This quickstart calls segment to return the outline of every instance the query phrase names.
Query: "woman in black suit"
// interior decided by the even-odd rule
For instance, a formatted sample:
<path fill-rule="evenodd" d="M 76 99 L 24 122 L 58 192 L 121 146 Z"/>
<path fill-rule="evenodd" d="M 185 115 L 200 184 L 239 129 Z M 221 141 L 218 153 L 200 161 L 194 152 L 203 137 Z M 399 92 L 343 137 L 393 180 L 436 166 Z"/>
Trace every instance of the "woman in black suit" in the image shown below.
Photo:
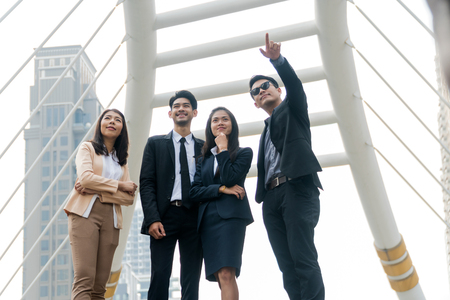
<path fill-rule="evenodd" d="M 192 201 L 200 202 L 198 222 L 198 230 L 201 236 L 205 265 L 206 280 L 217 281 L 221 290 L 222 299 L 236 300 L 239 296 L 236 280 L 240 273 L 246 226 L 254 221 L 244 188 L 244 182 L 251 165 L 253 153 L 251 148 L 239 148 L 239 134 L 238 125 L 234 116 L 229 110 L 223 107 L 217 107 L 210 113 L 205 131 L 206 140 L 202 150 L 203 156 L 199 160 L 190 193 L 190 197 Z"/>

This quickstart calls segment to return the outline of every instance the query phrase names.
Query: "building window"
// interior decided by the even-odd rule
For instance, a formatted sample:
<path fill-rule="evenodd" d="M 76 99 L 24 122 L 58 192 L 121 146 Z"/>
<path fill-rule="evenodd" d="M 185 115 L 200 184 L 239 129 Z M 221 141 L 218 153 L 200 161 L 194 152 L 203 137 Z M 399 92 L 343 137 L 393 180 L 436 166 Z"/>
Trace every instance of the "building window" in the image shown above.
<path fill-rule="evenodd" d="M 71 244 L 66 242 L 62 247 L 61 249 L 64 250 L 68 250 L 69 248 L 69 244 Z M 58 239 L 58 247 L 62 244 L 64 240 L 62 239 Z"/>
<path fill-rule="evenodd" d="M 54 66 L 55 64 L 55 60 L 53 59 L 49 59 L 49 64 L 50 66 Z"/>
<path fill-rule="evenodd" d="M 49 181 L 42 181 L 42 192 L 45 192 L 48 188 L 50 184 Z"/>
<path fill-rule="evenodd" d="M 71 167 L 67 167 L 64 171 L 62 175 L 69 175 L 69 168 Z M 60 165 L 58 168 L 58 172 L 60 172 L 62 170 L 63 166 L 64 165 Z"/>
<path fill-rule="evenodd" d="M 50 139 L 49 137 L 44 137 L 42 140 L 42 147 L 44 148 L 48 143 Z"/>
<path fill-rule="evenodd" d="M 40 68 L 44 67 L 44 60 L 39 60 L 39 66 Z"/>
<path fill-rule="evenodd" d="M 43 161 L 46 162 L 50 161 L 50 152 L 48 151 L 44 153 L 43 157 Z"/>
<path fill-rule="evenodd" d="M 41 282 L 47 282 L 49 278 L 48 271 L 44 271 L 41 276 L 40 279 Z"/>
<path fill-rule="evenodd" d="M 56 108 L 53 108 L 53 126 L 57 126 L 59 125 L 58 120 L 58 108 L 54 107 Z"/>
<path fill-rule="evenodd" d="M 68 255 L 64 254 L 59 254 L 57 257 L 57 264 L 60 265 L 67 265 L 68 263 Z"/>
<path fill-rule="evenodd" d="M 57 270 L 57 280 L 61 281 L 64 280 L 68 280 L 69 278 L 68 274 L 68 270 L 66 269 L 62 270 Z"/>
<path fill-rule="evenodd" d="M 62 205 L 66 199 L 67 197 L 67 195 L 63 194 L 62 195 L 58 195 L 58 205 Z"/>
<path fill-rule="evenodd" d="M 63 146 L 67 146 L 68 144 L 68 137 L 66 136 L 61 136 L 60 139 L 60 145 Z"/>
<path fill-rule="evenodd" d="M 60 161 L 67 161 L 68 157 L 68 152 L 67 150 L 63 150 L 61 151 L 60 152 Z"/>
<path fill-rule="evenodd" d="M 41 228 L 41 233 L 44 232 L 44 231 L 47 226 L 46 225 L 42 225 Z M 47 233 L 46 231 L 45 236 L 48 236 L 50 231 L 51 230 L 47 230 Z"/>
<path fill-rule="evenodd" d="M 68 190 L 69 188 L 69 180 L 59 180 L 58 183 L 58 188 L 60 191 L 63 190 Z"/>
<path fill-rule="evenodd" d="M 58 216 L 58 220 L 67 220 L 67 216 L 65 212 L 63 211 L 62 210 Z"/>
<path fill-rule="evenodd" d="M 49 249 L 49 241 L 47 240 L 42 240 L 41 243 L 41 251 L 48 251 Z"/>
<path fill-rule="evenodd" d="M 60 63 L 58 63 L 62 66 L 63 66 L 67 63 L 65 63 L 65 58 L 60 58 Z"/>
<path fill-rule="evenodd" d="M 42 170 L 42 175 L 43 177 L 50 176 L 50 167 L 46 166 L 47 167 L 43 167 Z"/>
<path fill-rule="evenodd" d="M 53 127 L 52 126 L 52 110 L 51 108 L 47 108 L 46 111 L 46 124 L 47 128 Z"/>
<path fill-rule="evenodd" d="M 53 161 L 56 162 L 57 160 L 57 151 L 53 151 Z"/>
<path fill-rule="evenodd" d="M 64 107 L 59 107 L 59 125 L 64 121 L 65 115 L 65 111 Z"/>
<path fill-rule="evenodd" d="M 47 263 L 49 256 L 47 255 L 41 255 L 41 266 L 43 266 Z"/>
<path fill-rule="evenodd" d="M 41 286 L 40 289 L 40 297 L 48 297 L 48 287 L 46 286 Z"/>
<path fill-rule="evenodd" d="M 45 211 L 41 211 L 41 221 L 48 221 L 49 219 L 49 211 L 47 210 L 43 210 Z"/>
<path fill-rule="evenodd" d="M 77 109 L 77 111 L 75 113 L 75 122 L 73 123 L 82 123 L 83 119 L 83 113 L 81 109 Z"/>
<path fill-rule="evenodd" d="M 49 196 L 48 196 L 43 200 L 42 205 L 43 206 L 48 206 L 49 204 Z"/>
<path fill-rule="evenodd" d="M 58 227 L 58 234 L 68 234 L 68 225 L 66 224 L 59 224 Z"/>
<path fill-rule="evenodd" d="M 68 285 L 58 285 L 57 288 L 57 296 L 67 296 L 68 294 Z"/>

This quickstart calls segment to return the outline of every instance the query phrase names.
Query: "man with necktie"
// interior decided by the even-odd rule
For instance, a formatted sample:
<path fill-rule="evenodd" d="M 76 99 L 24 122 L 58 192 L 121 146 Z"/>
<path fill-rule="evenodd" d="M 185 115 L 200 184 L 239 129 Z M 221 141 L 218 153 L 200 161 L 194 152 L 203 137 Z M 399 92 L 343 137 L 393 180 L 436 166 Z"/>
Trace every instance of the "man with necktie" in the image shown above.
<path fill-rule="evenodd" d="M 182 300 L 198 300 L 199 282 L 202 264 L 202 251 L 200 237 L 196 229 L 198 213 L 198 205 L 189 200 L 190 185 L 194 178 L 197 158 L 201 155 L 201 151 L 204 141 L 194 137 L 190 130 L 192 120 L 197 114 L 197 102 L 193 94 L 185 90 L 176 92 L 169 100 L 170 111 L 168 113 L 174 124 L 174 128 L 169 134 L 149 137 L 143 155 L 140 177 L 140 194 L 144 217 L 141 230 L 141 234 L 150 235 L 151 267 L 151 277 L 148 300 L 162 300 L 170 298 L 168 292 L 174 252 L 178 240 L 179 246 L 181 267 L 180 276 Z"/>

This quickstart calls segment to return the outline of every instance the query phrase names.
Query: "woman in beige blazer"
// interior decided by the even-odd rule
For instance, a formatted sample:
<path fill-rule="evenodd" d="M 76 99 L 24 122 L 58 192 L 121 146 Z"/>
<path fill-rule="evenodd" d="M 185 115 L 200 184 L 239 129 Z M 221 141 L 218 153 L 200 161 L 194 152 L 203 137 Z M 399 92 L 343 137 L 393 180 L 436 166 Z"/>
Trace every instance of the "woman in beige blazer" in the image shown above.
<path fill-rule="evenodd" d="M 71 244 L 74 269 L 74 279 L 72 291 L 72 300 L 105 299 L 106 285 L 110 272 L 114 253 L 119 241 L 119 231 L 122 227 L 122 220 L 121 205 L 132 205 L 137 185 L 130 180 L 127 163 L 128 149 L 128 137 L 125 119 L 122 113 L 115 109 L 106 109 L 98 119 L 94 136 L 92 140 L 81 145 L 76 157 L 77 180 L 70 199 L 64 209 L 69 218 L 69 233 Z"/>

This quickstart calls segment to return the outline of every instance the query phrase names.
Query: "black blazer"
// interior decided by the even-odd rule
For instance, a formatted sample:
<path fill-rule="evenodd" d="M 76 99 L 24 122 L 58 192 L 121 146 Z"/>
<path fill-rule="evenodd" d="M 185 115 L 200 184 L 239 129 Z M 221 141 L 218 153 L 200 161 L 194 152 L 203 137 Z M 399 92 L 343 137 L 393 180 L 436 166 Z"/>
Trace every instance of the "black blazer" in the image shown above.
<path fill-rule="evenodd" d="M 311 135 L 306 96 L 301 82 L 285 57 L 284 63 L 277 67 L 275 67 L 286 88 L 286 96 L 284 100 L 274 111 L 270 118 L 269 126 L 271 139 L 276 149 L 280 154 L 280 168 L 282 173 L 291 178 L 295 178 L 306 175 L 312 174 L 314 183 L 318 187 L 322 188 L 317 172 L 322 170 L 318 161 L 311 148 Z M 267 123 L 261 136 L 257 163 L 258 171 L 257 189 L 255 199 L 259 204 L 263 201 L 266 191 L 265 187 L 264 148 L 264 143 L 266 132 Z"/>
<path fill-rule="evenodd" d="M 214 167 L 214 155 L 210 155 L 200 159 L 197 165 L 195 177 L 190 192 L 190 199 L 195 202 L 200 202 L 198 222 L 198 228 L 200 227 L 201 221 L 205 210 L 210 201 L 216 201 L 218 213 L 222 219 L 239 218 L 247 221 L 247 225 L 253 222 L 253 218 L 251 212 L 248 200 L 247 195 L 241 200 L 234 195 L 223 194 L 218 191 L 220 186 L 223 185 L 230 187 L 237 185 L 244 187 L 244 183 L 252 162 L 253 152 L 251 148 L 239 148 L 235 161 L 231 163 L 229 152 L 225 151 L 220 153 L 216 156 L 218 163 L 220 177 L 214 177 L 213 171 Z"/>
<path fill-rule="evenodd" d="M 140 194 L 144 217 L 140 233 L 148 235 L 149 226 L 153 223 L 162 220 L 170 205 L 175 178 L 175 151 L 171 132 L 166 135 L 151 136 L 148 140 L 144 150 L 140 176 Z M 201 155 L 201 151 L 204 141 L 194 137 L 195 145 L 195 152 L 196 160 Z"/>

